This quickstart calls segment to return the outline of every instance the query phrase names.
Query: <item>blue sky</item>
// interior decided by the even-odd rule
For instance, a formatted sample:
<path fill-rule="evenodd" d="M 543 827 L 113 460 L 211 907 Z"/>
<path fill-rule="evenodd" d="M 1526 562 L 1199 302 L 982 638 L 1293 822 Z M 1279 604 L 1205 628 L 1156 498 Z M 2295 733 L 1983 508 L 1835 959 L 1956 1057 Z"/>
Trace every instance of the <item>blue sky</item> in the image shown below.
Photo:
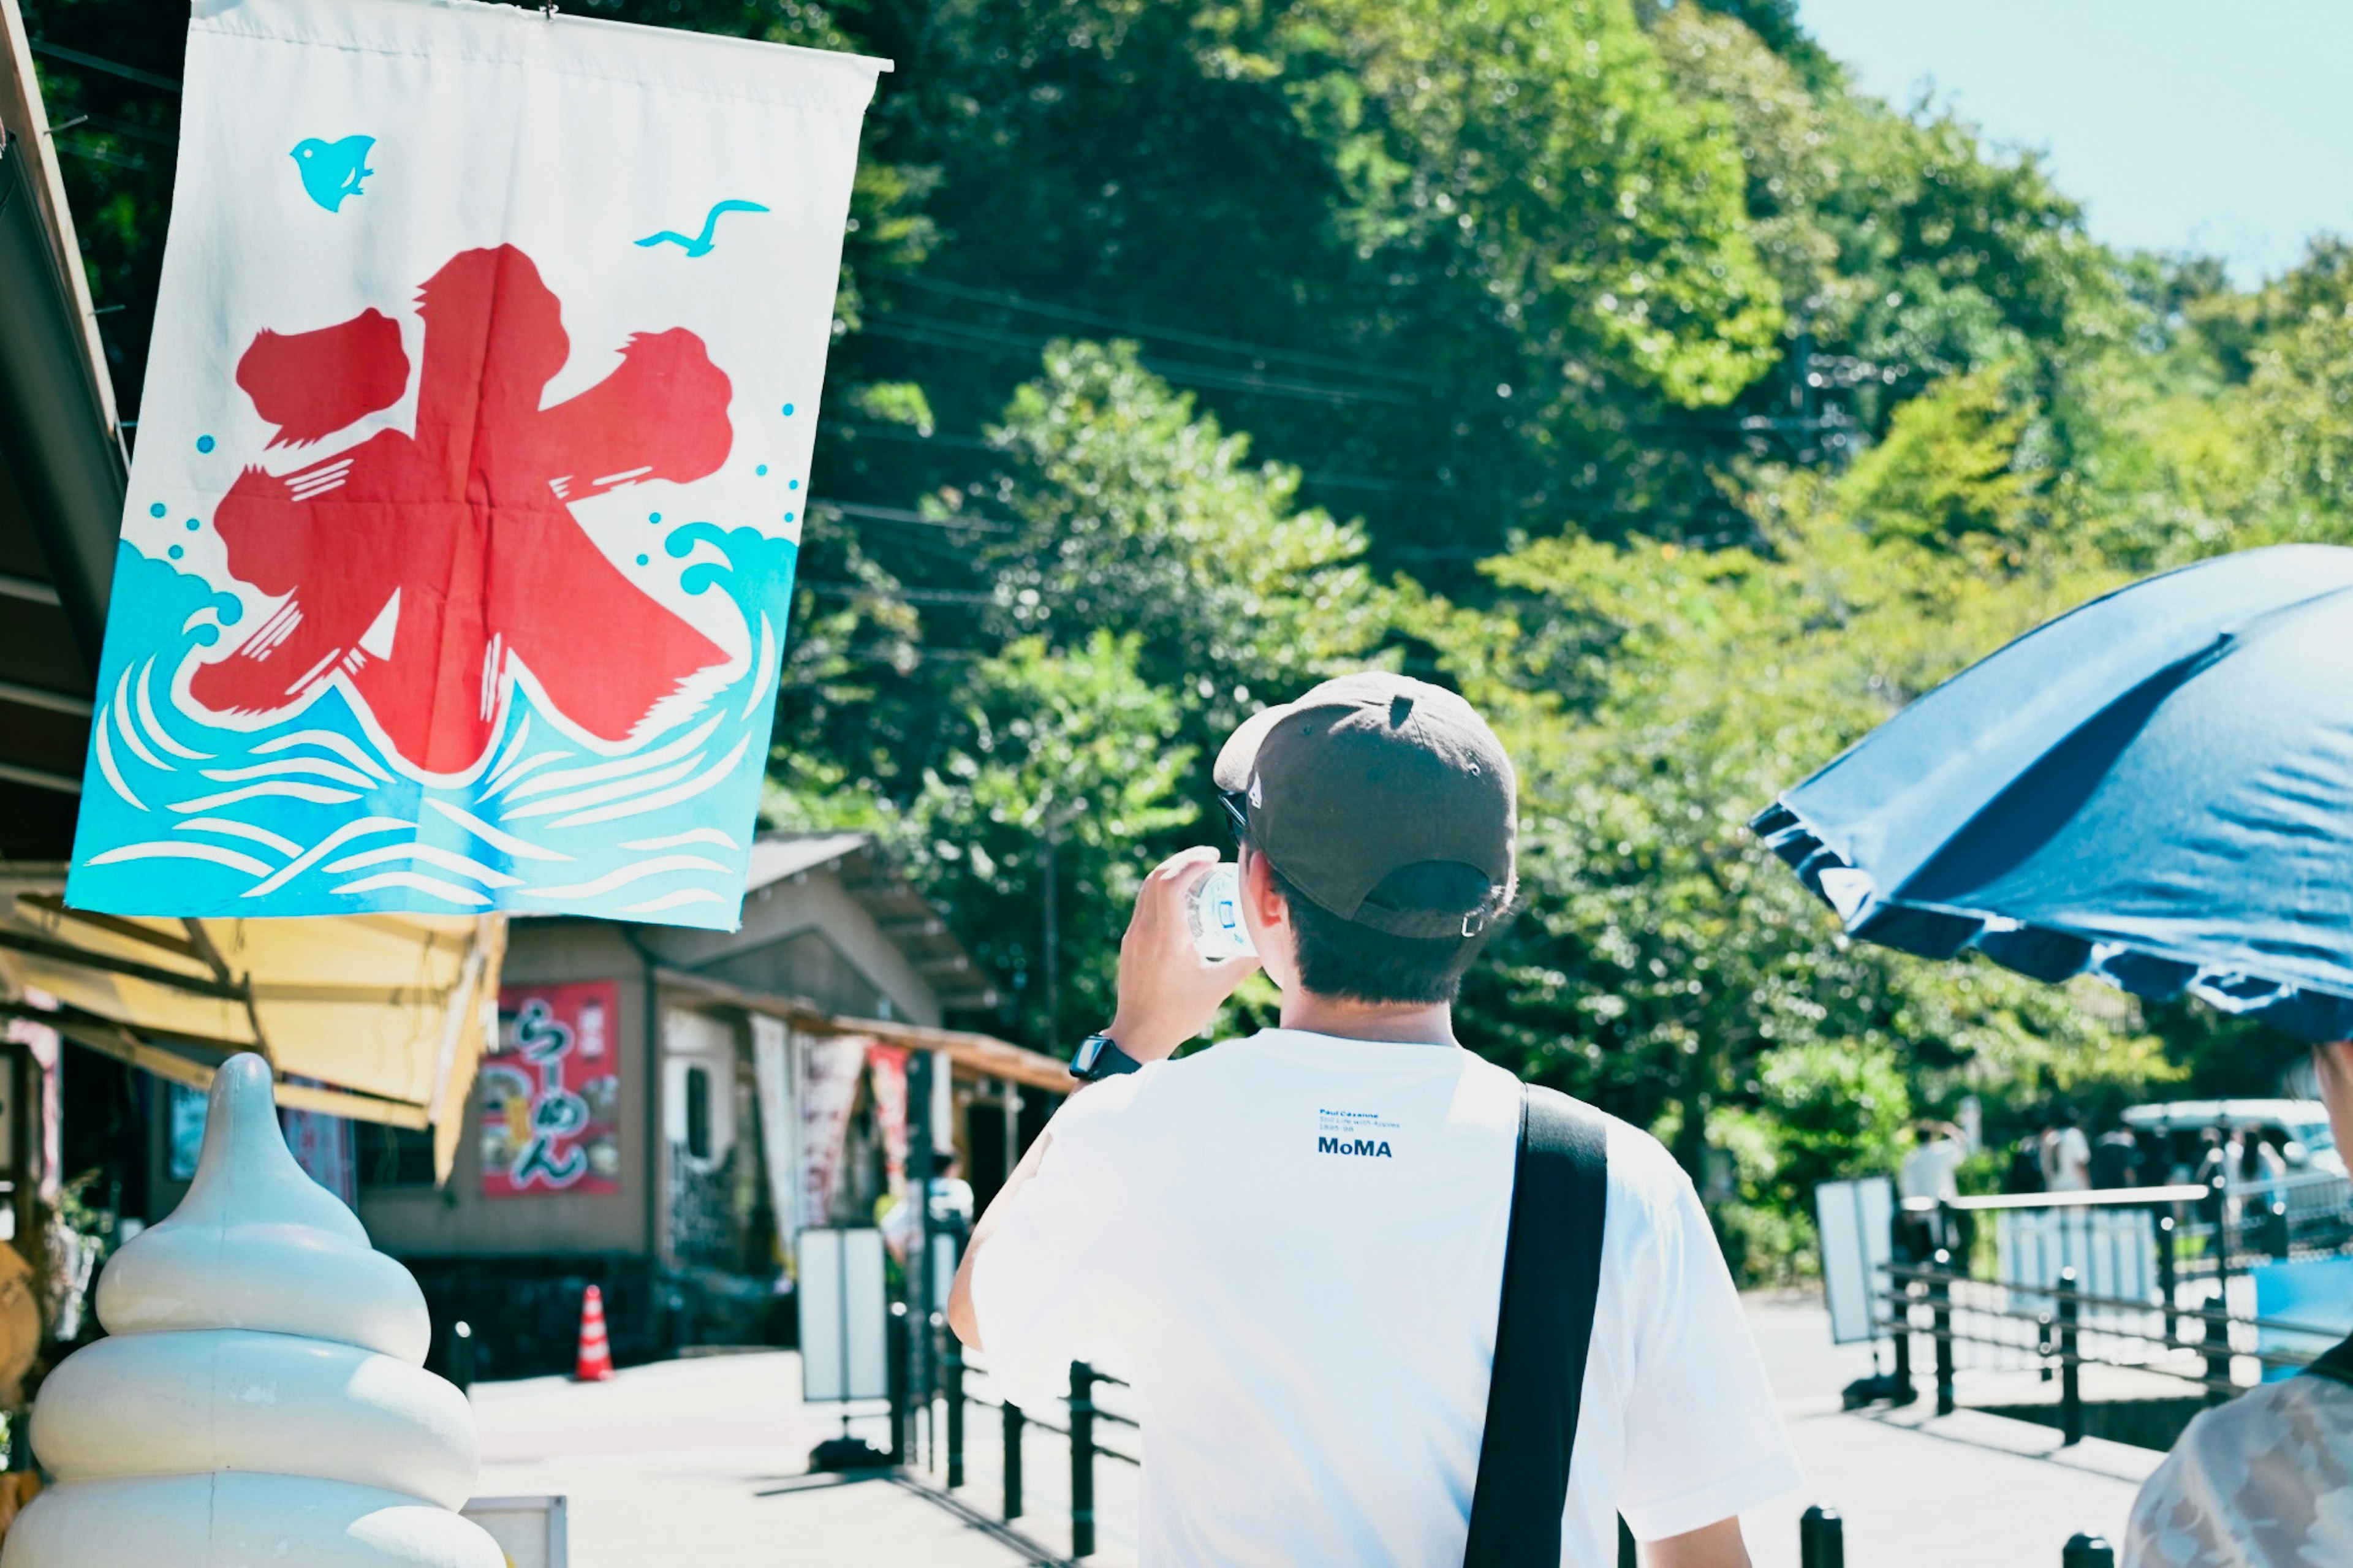
<path fill-rule="evenodd" d="M 2094 234 L 2120 247 L 2221 254 L 2242 285 L 2274 276 L 2298 259 L 2310 235 L 2353 229 L 2353 0 L 2271 0 L 2238 5 L 2155 0 L 1799 0 L 1802 25 L 1852 70 L 1861 88 L 1907 107 L 1924 84 L 2000 142 L 2042 150 L 2058 185 L 2084 205 Z"/>

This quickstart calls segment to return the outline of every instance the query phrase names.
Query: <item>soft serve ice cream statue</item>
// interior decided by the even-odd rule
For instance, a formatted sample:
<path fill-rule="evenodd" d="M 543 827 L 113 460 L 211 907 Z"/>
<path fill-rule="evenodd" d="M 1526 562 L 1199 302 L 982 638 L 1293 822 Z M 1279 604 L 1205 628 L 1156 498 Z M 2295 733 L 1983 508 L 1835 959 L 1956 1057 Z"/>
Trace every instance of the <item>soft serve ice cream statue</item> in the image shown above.
<path fill-rule="evenodd" d="M 268 1064 L 247 1054 L 227 1061 L 215 1079 L 199 1166 L 186 1197 L 169 1217 L 128 1243 L 108 1264 L 98 1285 L 97 1311 L 110 1336 L 68 1357 L 41 1385 L 31 1427 L 35 1453 L 60 1484 L 37 1498 L 7 1532 L 0 1568 L 503 1568 L 504 1557 L 485 1531 L 457 1515 L 477 1479 L 478 1442 L 469 1404 L 454 1386 L 422 1370 L 430 1328 L 421 1291 L 401 1265 L 373 1250 L 356 1217 L 291 1160 L 277 1121 Z"/>

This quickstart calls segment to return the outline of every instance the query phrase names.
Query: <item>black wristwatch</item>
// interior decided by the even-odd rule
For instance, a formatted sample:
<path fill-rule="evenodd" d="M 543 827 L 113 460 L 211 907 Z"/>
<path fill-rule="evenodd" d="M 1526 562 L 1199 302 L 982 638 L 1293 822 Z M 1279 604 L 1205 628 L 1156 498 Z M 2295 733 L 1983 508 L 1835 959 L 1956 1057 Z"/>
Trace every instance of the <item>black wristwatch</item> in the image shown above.
<path fill-rule="evenodd" d="M 1090 1036 L 1079 1045 L 1069 1066 L 1073 1078 L 1088 1082 L 1139 1070 L 1142 1064 L 1123 1051 L 1108 1035 L 1098 1033 Z"/>

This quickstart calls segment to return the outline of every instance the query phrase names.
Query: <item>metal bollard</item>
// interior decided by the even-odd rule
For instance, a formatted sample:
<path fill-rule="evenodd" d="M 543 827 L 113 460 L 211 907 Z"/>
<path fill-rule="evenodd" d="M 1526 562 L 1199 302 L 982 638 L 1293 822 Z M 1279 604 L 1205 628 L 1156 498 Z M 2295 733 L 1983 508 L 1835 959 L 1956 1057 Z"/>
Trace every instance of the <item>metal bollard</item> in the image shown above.
<path fill-rule="evenodd" d="M 2075 1268 L 2069 1267 L 2059 1271 L 2057 1298 L 2063 1444 L 2069 1447 L 2081 1442 L 2084 1436 L 2084 1415 L 2081 1397 L 2077 1322 L 2079 1315 L 2078 1283 Z"/>
<path fill-rule="evenodd" d="M 1008 1402 L 1001 1405 L 1003 1439 L 1002 1467 L 1004 1491 L 1003 1518 L 1008 1521 L 1018 1519 L 1023 1511 L 1022 1444 L 1025 1417 L 1018 1406 Z"/>
<path fill-rule="evenodd" d="M 2113 1548 L 2104 1537 L 2094 1532 L 2079 1532 L 2069 1540 L 2063 1550 L 2062 1568 L 2115 1568 L 2116 1559 Z"/>
<path fill-rule="evenodd" d="M 910 1420 L 909 1314 L 903 1302 L 892 1302 L 886 1321 L 886 1373 L 889 1405 L 890 1443 L 889 1458 L 893 1467 L 907 1463 Z"/>
<path fill-rule="evenodd" d="M 1950 1253 L 1941 1247 L 1933 1256 L 1929 1293 L 1932 1309 L 1932 1329 L 1935 1338 L 1936 1414 L 1940 1416 L 1952 1414 L 1956 1407 L 1954 1388 L 1955 1359 L 1951 1336 L 1950 1289 Z"/>
<path fill-rule="evenodd" d="M 472 1331 L 467 1322 L 460 1321 L 452 1325 L 448 1348 L 449 1382 L 462 1393 L 470 1393 L 476 1373 L 476 1347 Z"/>
<path fill-rule="evenodd" d="M 1837 1509 L 1814 1504 L 1807 1510 L 1800 1519 L 1800 1552 L 1801 1568 L 1844 1568 L 1842 1516 Z"/>
<path fill-rule="evenodd" d="M 1091 1394 L 1095 1375 L 1085 1363 L 1072 1362 L 1070 1371 L 1069 1426 L 1071 1440 L 1071 1557 L 1083 1559 L 1095 1552 L 1095 1524 L 1093 1502 L 1093 1447 L 1092 1431 L 1094 1410 Z"/>
<path fill-rule="evenodd" d="M 952 1490 L 965 1485 L 964 1363 L 960 1342 L 952 1332 L 944 1337 L 939 1359 L 945 1407 L 946 1486 Z"/>

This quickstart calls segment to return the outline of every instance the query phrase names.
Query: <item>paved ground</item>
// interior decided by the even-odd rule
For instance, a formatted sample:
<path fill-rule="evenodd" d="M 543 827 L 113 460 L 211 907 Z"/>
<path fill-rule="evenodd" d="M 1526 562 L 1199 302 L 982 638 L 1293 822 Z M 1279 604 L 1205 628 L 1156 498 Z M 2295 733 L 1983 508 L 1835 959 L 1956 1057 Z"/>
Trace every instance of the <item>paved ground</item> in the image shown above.
<path fill-rule="evenodd" d="M 997 1413 L 973 1408 L 961 1504 L 881 1479 L 845 1484 L 805 1477 L 808 1449 L 841 1428 L 836 1415 L 799 1405 L 797 1357 L 773 1352 L 690 1360 L 625 1371 L 613 1383 L 582 1387 L 556 1378 L 480 1385 L 474 1393 L 486 1453 L 481 1494 L 561 1492 L 570 1497 L 572 1568 L 987 1568 L 1058 1559 L 1068 1552 L 1069 1447 L 1061 1436 L 1032 1426 L 1024 1444 L 1027 1548 L 993 1524 L 1002 1498 Z M 1810 1501 L 1839 1507 L 1847 1521 L 1847 1562 L 1854 1568 L 2057 1568 L 2061 1545 L 2077 1529 L 2118 1533 L 2138 1483 L 2159 1456 L 2096 1440 L 2063 1449 L 2054 1431 L 1968 1411 L 1933 1419 L 1926 1399 L 1904 1413 L 1841 1413 L 1839 1391 L 1873 1369 L 1868 1347 L 1832 1347 L 1817 1301 L 1752 1298 L 1749 1313 L 1808 1476 L 1807 1487 L 1744 1520 L 1757 1568 L 1797 1568 L 1797 1517 Z M 1134 1562 L 1137 1480 L 1131 1468 L 1106 1458 L 1097 1464 L 1100 1568 L 1130 1568 Z M 1106 1424 L 1102 1441 L 1134 1452 L 1135 1433 Z M 881 1441 L 882 1421 L 869 1415 L 854 1423 L 859 1434 Z"/>
<path fill-rule="evenodd" d="M 795 1568 L 855 1564 L 873 1568 L 995 1568 L 1035 1560 L 917 1493 L 885 1480 L 810 1485 L 805 1476 L 809 1448 L 841 1427 L 838 1417 L 800 1405 L 798 1357 L 778 1352 L 693 1359 L 626 1370 L 610 1383 L 579 1386 L 559 1377 L 480 1384 L 474 1393 L 485 1458 L 479 1495 L 559 1493 L 569 1497 L 570 1568 Z M 880 1441 L 885 1424 L 870 1416 L 855 1423 L 860 1434 Z"/>
<path fill-rule="evenodd" d="M 1806 1489 L 1744 1517 L 1757 1568 L 1794 1568 L 1799 1562 L 1797 1520 L 1810 1502 L 1837 1508 L 1845 1519 L 1847 1563 L 1854 1568 L 2056 1568 L 2068 1536 L 2088 1529 L 2117 1540 L 2140 1481 L 2162 1457 L 2155 1452 L 2092 1439 L 2065 1448 L 2057 1431 L 1965 1409 L 1936 1419 L 1924 1380 L 1922 1400 L 1903 1411 L 1841 1413 L 1839 1394 L 1848 1382 L 1874 1371 L 1869 1346 L 1833 1347 L 1818 1299 L 1750 1298 L 1748 1312 L 1809 1481 Z M 1988 1373 L 1957 1385 L 1963 1404 L 2018 1397 L 2014 1375 Z"/>

